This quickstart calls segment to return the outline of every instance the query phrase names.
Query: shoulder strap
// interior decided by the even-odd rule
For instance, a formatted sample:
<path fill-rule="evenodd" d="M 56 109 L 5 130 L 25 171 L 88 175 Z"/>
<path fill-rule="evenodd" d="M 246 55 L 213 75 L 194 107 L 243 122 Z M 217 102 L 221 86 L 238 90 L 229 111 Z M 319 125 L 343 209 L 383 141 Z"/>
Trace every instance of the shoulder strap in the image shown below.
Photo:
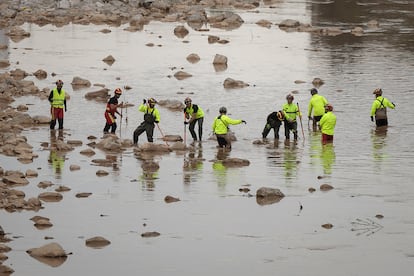
<path fill-rule="evenodd" d="M 382 107 L 386 108 L 385 107 L 383 103 L 384 99 L 383 97 L 381 101 L 377 99 L 380 103 L 380 105 L 381 103 L 380 108 Z"/>
<path fill-rule="evenodd" d="M 221 120 L 224 125 L 227 126 L 227 124 L 221 119 L 222 115 L 220 115 L 216 118 L 220 120 Z"/>

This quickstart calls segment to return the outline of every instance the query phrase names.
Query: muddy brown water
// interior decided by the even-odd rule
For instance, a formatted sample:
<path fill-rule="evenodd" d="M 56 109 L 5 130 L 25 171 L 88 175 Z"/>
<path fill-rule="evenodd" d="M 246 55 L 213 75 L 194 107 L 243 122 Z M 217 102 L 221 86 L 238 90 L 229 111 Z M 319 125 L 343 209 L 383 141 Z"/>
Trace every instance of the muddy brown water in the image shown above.
<path fill-rule="evenodd" d="M 41 181 L 51 181 L 56 185 L 45 190 L 53 190 L 59 185 L 70 187 L 60 202 L 44 202 L 44 209 L 37 212 L 0 213 L 0 224 L 13 240 L 7 244 L 13 249 L 4 263 L 16 270 L 15 275 L 137 275 L 273 275 L 277 272 L 284 275 L 389 275 L 398 271 L 398 275 L 411 275 L 414 264 L 414 217 L 414 171 L 414 131 L 412 101 L 414 67 L 414 23 L 410 1 L 383 1 L 382 5 L 364 1 L 345 1 L 341 6 L 335 2 L 285 1 L 271 8 L 261 7 L 259 13 L 241 12 L 244 23 L 241 28 L 231 31 L 212 29 L 208 32 L 191 31 L 183 40 L 174 36 L 173 30 L 177 23 L 151 22 L 142 32 L 130 33 L 120 27 L 71 25 L 62 27 L 22 25 L 32 36 L 17 43 L 8 40 L 9 50 L 0 52 L 12 65 L 7 70 L 18 68 L 31 72 L 42 68 L 50 74 L 43 82 L 30 77 L 39 88 L 52 88 L 55 79 L 62 79 L 71 97 L 65 119 L 64 140 L 82 140 L 84 144 L 65 154 L 59 173 L 48 161 L 50 152 L 41 148 L 40 143 L 51 141 L 48 127 L 24 130 L 24 134 L 39 156 L 32 164 L 21 164 L 14 158 L 0 156 L 3 169 L 38 170 L 39 176 L 22 189 L 28 198 L 44 192 L 36 186 Z M 136 106 L 145 98 L 182 100 L 188 95 L 206 111 L 204 142 L 189 152 L 155 156 L 154 161 L 159 162 L 160 169 L 150 176 L 142 171 L 141 164 L 130 149 L 115 156 L 116 165 L 109 167 L 94 166 L 90 160 L 107 156 L 99 149 L 92 158 L 78 153 L 87 147 L 88 135 L 102 136 L 104 104 L 86 100 L 83 95 L 94 88 L 73 91 L 69 83 L 75 75 L 112 89 L 129 85 L 132 89 L 124 92 L 120 100 L 137 105 L 125 111 L 119 135 L 130 138 L 135 128 L 143 119 Z M 305 114 L 314 77 L 322 78 L 326 83 L 318 89 L 334 106 L 337 122 L 333 147 L 321 147 L 320 134 L 309 131 L 307 117 L 303 119 L 304 137 L 296 144 L 280 142 L 253 146 L 252 141 L 260 138 L 267 114 L 282 107 L 286 93 L 296 90 L 295 99 Z M 251 166 L 224 169 L 210 161 L 217 157 L 216 142 L 207 139 L 214 116 L 223 104 L 232 117 L 246 120 L 248 124 L 231 127 L 238 137 L 229 156 L 248 159 Z M 360 37 L 349 34 L 333 37 L 324 37 L 307 33 L 285 32 L 274 25 L 269 29 L 254 24 L 261 18 L 277 24 L 287 17 L 317 26 L 337 26 L 349 30 L 356 25 L 364 27 L 367 33 Z M 390 125 L 385 133 L 376 131 L 369 119 L 373 88 L 382 87 L 385 95 L 398 107 L 388 112 Z M 30 257 L 25 250 L 49 243 L 44 237 L 53 237 L 70 255 L 63 264 L 53 267 Z M 253 193 L 262 186 L 278 188 L 287 195 L 279 202 L 264 206 L 238 189 L 248 186 Z M 162 133 L 183 135 L 182 114 L 160 107 Z M 30 115 L 47 115 L 49 103 L 34 97 L 17 98 L 13 105 L 28 104 Z M 100 235 L 112 243 L 101 250 L 86 247 L 85 240 Z M 245 81 L 251 85 L 244 89 L 224 90 L 222 83 L 228 77 Z M 35 215 L 49 217 L 53 227 L 38 231 L 29 219 Z M 216 72 L 212 64 L 215 53 L 225 55 L 229 59 L 227 71 Z M 194 76 L 180 82 L 171 76 L 181 68 Z M 229 40 L 229 44 L 207 44 L 208 34 Z M 202 159 L 190 168 L 183 168 L 185 161 L 192 156 Z M 371 19 L 379 20 L 379 29 L 367 29 L 365 25 Z M 185 58 L 192 53 L 198 54 L 201 60 L 193 65 Z M 159 237 L 143 238 L 140 234 L 154 231 L 161 233 Z M 109 54 L 117 60 L 110 66 L 101 61 Z M 168 204 L 163 200 L 168 194 L 182 201 Z M 334 186 L 333 190 L 321 192 L 319 186 L 326 183 Z M 95 172 L 101 169 L 107 170 L 110 175 L 98 177 Z M 74 197 L 81 192 L 93 193 L 87 198 Z M 155 128 L 156 143 L 161 143 L 161 133 Z M 69 171 L 71 164 L 80 165 L 81 170 Z M 98 31 L 105 27 L 112 30 L 108 35 Z M 333 224 L 331 229 L 322 228 L 323 224 Z M 317 190 L 312 194 L 308 190 L 311 186 Z M 139 142 L 147 140 L 144 133 Z M 297 79 L 306 83 L 294 84 Z"/>

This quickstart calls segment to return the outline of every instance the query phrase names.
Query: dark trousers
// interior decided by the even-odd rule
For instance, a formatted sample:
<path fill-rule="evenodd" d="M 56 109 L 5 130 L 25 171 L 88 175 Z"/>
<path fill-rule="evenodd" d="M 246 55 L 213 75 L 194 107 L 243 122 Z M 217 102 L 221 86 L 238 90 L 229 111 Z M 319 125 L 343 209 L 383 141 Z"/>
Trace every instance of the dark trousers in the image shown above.
<path fill-rule="evenodd" d="M 376 126 L 379 127 L 383 126 L 387 126 L 388 124 L 387 118 L 383 119 L 376 119 Z"/>
<path fill-rule="evenodd" d="M 321 116 L 313 116 L 312 124 L 313 128 L 313 131 L 317 131 L 317 125 L 319 124 L 317 124 L 320 120 L 322 118 L 322 114 Z"/>
<path fill-rule="evenodd" d="M 63 124 L 64 110 L 63 108 L 51 107 L 51 110 L 52 118 L 50 122 L 50 129 L 54 129 L 56 125 L 56 118 L 58 121 L 59 127 L 57 128 L 62 129 L 63 129 Z"/>
<path fill-rule="evenodd" d="M 231 141 L 228 135 L 229 134 L 216 134 L 216 136 L 219 147 L 224 148 L 224 147 L 227 148 L 231 149 Z"/>
<path fill-rule="evenodd" d="M 63 117 L 62 119 L 58 119 L 58 125 L 59 123 L 58 129 L 63 129 Z M 50 129 L 55 129 L 56 124 L 56 120 L 51 120 L 50 125 Z"/>
<path fill-rule="evenodd" d="M 196 119 L 192 121 L 189 125 L 189 130 L 194 141 L 198 140 L 197 139 L 197 136 L 195 130 L 195 126 L 197 122 L 198 124 L 198 129 L 199 141 L 203 140 L 202 139 L 202 135 L 203 129 L 202 131 L 203 123 L 203 117 Z"/>
<path fill-rule="evenodd" d="M 297 123 L 296 121 L 292 121 L 290 122 L 286 120 L 284 121 L 285 135 L 286 139 L 290 139 L 290 133 L 291 129 L 294 135 L 294 139 L 296 140 L 298 139 L 297 128 Z"/>
<path fill-rule="evenodd" d="M 153 142 L 153 134 L 155 126 L 155 124 L 147 123 L 144 121 L 137 127 L 133 134 L 133 143 L 136 144 L 138 143 L 138 137 L 145 131 L 146 133 L 148 142 Z"/>
<path fill-rule="evenodd" d="M 275 139 L 279 139 L 279 130 L 281 125 L 281 121 L 279 120 L 277 120 L 269 119 L 263 130 L 262 135 L 263 139 L 264 137 L 265 139 L 270 132 L 273 127 L 274 130 L 274 135 Z"/>
<path fill-rule="evenodd" d="M 115 133 L 116 129 L 117 129 L 117 125 L 115 121 L 114 123 L 110 124 L 106 123 L 104 128 L 103 131 L 104 133 L 108 133 L 109 129 L 111 129 L 111 133 Z"/>
<path fill-rule="evenodd" d="M 108 133 L 109 129 L 112 128 L 111 131 L 111 133 L 115 133 L 117 126 L 116 122 L 116 118 L 114 114 L 106 111 L 104 115 L 106 120 L 106 123 L 103 131 L 104 133 Z"/>

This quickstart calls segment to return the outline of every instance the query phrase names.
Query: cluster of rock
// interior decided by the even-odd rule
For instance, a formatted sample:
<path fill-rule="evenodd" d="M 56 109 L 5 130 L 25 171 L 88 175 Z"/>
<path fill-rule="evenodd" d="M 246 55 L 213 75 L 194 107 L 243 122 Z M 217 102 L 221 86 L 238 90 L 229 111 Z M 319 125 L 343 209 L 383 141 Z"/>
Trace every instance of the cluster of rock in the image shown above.
<path fill-rule="evenodd" d="M 151 1 L 135 0 L 62 0 L 58 1 L 52 0 L 25 0 L 21 1 L 5 0 L 0 5 L 0 28 L 14 26 L 18 26 L 26 22 L 34 23 L 42 26 L 48 24 L 60 26 L 66 25 L 70 23 L 79 24 L 105 24 L 115 26 L 120 26 L 123 24 L 129 24 L 128 30 L 133 31 L 141 30 L 142 26 L 154 20 L 168 22 L 186 22 L 191 26 L 195 28 L 201 28 L 203 24 L 210 23 L 212 27 L 228 29 L 238 28 L 243 22 L 240 16 L 230 11 L 224 12 L 208 17 L 205 10 L 207 8 L 214 8 L 233 7 L 239 9 L 254 9 L 260 5 L 260 0 L 163 0 L 155 0 Z"/>
<path fill-rule="evenodd" d="M 141 31 L 145 25 L 152 21 L 173 22 L 180 22 L 185 23 L 193 29 L 202 31 L 208 29 L 202 28 L 208 24 L 212 27 L 230 30 L 240 27 L 244 22 L 240 16 L 232 11 L 236 9 L 243 10 L 251 10 L 263 5 L 270 7 L 279 1 L 275 0 L 260 1 L 256 0 L 125 0 L 30 0 L 18 1 L 10 0 L 0 2 L 0 28 L 9 28 L 8 35 L 14 40 L 19 40 L 31 35 L 21 29 L 15 29 L 11 27 L 19 26 L 26 22 L 34 23 L 42 26 L 48 24 L 62 26 L 71 23 L 85 25 L 89 24 L 118 26 L 127 25 L 124 30 L 131 31 Z M 278 25 L 280 29 L 287 31 L 309 32 L 315 34 L 333 36 L 348 32 L 358 36 L 363 35 L 365 31 L 361 26 L 355 26 L 349 30 L 343 30 L 337 27 L 317 27 L 294 20 L 288 19 L 275 23 L 262 19 L 255 23 L 259 25 L 270 29 L 273 25 Z M 178 28 L 173 32 L 179 37 L 184 37 L 188 34 L 188 30 Z M 364 24 L 371 29 L 378 28 L 378 21 L 372 20 Z M 218 8 L 223 11 L 209 15 L 205 10 Z M 103 30 L 103 32 L 110 32 L 110 30 Z"/>

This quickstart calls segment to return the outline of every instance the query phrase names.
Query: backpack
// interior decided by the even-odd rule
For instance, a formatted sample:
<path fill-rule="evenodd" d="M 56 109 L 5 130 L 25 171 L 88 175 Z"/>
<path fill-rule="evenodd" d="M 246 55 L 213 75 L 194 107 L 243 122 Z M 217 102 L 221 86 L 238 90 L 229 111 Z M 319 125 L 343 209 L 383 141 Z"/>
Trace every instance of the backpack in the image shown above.
<path fill-rule="evenodd" d="M 380 100 L 381 106 L 376 111 L 375 116 L 377 120 L 380 119 L 387 119 L 387 112 L 385 106 L 383 104 L 384 99 L 383 98 L 381 102 Z"/>

